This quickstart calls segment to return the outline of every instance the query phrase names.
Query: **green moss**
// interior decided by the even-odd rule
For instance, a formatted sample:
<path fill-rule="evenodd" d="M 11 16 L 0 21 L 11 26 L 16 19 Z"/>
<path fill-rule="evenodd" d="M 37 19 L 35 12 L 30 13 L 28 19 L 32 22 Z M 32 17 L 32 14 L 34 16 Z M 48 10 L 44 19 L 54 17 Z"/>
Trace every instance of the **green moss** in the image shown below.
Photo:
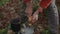
<path fill-rule="evenodd" d="M 4 5 L 3 4 L 2 0 L 0 0 L 0 6 Z"/>
<path fill-rule="evenodd" d="M 0 7 L 4 5 L 2 4 L 4 4 L 10 0 L 0 0 Z"/>
<path fill-rule="evenodd" d="M 6 34 L 7 32 L 7 30 L 5 29 L 0 29 L 0 34 Z"/>

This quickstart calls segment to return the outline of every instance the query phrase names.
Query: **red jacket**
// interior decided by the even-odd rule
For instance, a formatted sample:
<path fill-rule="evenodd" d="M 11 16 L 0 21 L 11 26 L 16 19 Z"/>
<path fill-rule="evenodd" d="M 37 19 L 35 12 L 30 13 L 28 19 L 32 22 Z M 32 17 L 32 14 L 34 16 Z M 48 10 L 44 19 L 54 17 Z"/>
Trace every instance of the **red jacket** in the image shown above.
<path fill-rule="evenodd" d="M 43 8 L 47 8 L 51 2 L 51 0 L 43 0 L 40 2 L 40 6 Z M 27 3 L 31 0 L 24 0 L 24 3 Z"/>
<path fill-rule="evenodd" d="M 50 5 L 51 1 L 52 0 L 43 0 L 40 2 L 40 6 L 43 8 L 46 8 Z"/>

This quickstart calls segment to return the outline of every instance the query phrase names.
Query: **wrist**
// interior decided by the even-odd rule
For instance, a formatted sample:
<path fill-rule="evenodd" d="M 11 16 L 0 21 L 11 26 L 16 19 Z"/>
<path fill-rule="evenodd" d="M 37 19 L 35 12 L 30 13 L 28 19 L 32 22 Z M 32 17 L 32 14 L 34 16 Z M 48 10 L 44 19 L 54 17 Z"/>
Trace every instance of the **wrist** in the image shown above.
<path fill-rule="evenodd" d="M 43 12 L 43 8 L 41 7 L 38 8 L 38 9 L 41 14 Z"/>

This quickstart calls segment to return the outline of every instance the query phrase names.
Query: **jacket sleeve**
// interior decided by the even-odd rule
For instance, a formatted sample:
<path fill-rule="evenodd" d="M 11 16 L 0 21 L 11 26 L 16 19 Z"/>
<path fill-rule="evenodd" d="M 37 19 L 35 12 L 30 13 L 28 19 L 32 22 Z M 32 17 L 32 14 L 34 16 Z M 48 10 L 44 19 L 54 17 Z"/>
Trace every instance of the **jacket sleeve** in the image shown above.
<path fill-rule="evenodd" d="M 51 1 L 52 0 L 43 0 L 40 2 L 40 6 L 43 8 L 46 8 L 50 5 Z"/>

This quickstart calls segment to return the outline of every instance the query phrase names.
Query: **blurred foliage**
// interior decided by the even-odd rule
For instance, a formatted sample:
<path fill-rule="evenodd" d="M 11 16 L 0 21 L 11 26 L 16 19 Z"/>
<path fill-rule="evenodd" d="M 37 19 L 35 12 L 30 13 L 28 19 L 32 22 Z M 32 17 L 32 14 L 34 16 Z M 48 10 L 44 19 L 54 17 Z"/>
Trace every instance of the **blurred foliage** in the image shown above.
<path fill-rule="evenodd" d="M 6 29 L 2 29 L 1 31 L 0 29 L 0 34 L 5 34 L 6 33 Z M 0 1 L 1 4 L 0 5 L 1 6 L 6 3 L 7 0 L 6 1 L 4 0 L 5 1 Z M 33 8 L 34 11 L 36 11 L 38 7 L 36 4 Z M 48 34 L 48 30 L 45 30 L 41 33 L 44 34 L 46 34 L 44 33 Z M 0 15 L 1 15 L 1 14 L 0 13 Z M 10 26 L 9 27 L 10 29 Z"/>
<path fill-rule="evenodd" d="M 58 3 L 57 5 L 59 12 L 60 10 L 60 3 Z"/>
<path fill-rule="evenodd" d="M 7 32 L 7 30 L 5 29 L 0 29 L 0 34 L 6 34 Z"/>
<path fill-rule="evenodd" d="M 2 6 L 7 2 L 10 0 L 0 0 L 0 6 Z"/>
<path fill-rule="evenodd" d="M 37 5 L 34 5 L 33 8 L 34 11 L 36 11 L 38 7 Z"/>
<path fill-rule="evenodd" d="M 10 0 L 0 0 L 0 6 L 2 6 L 7 2 Z M 5 34 L 6 33 L 6 29 L 2 29 L 2 31 L 0 28 L 0 34 Z M 45 30 L 41 31 L 44 33 L 41 34 L 50 34 L 49 31 L 50 30 Z M 36 4 L 33 8 L 34 11 L 36 11 L 38 7 Z M 60 5 L 58 3 L 57 7 L 58 5 L 58 9 L 60 12 Z M 3 15 L 0 13 L 0 17 L 1 19 Z M 11 26 L 8 27 L 11 28 Z"/>
<path fill-rule="evenodd" d="M 1 12 L 0 14 L 0 18 L 3 18 L 4 16 Z"/>

